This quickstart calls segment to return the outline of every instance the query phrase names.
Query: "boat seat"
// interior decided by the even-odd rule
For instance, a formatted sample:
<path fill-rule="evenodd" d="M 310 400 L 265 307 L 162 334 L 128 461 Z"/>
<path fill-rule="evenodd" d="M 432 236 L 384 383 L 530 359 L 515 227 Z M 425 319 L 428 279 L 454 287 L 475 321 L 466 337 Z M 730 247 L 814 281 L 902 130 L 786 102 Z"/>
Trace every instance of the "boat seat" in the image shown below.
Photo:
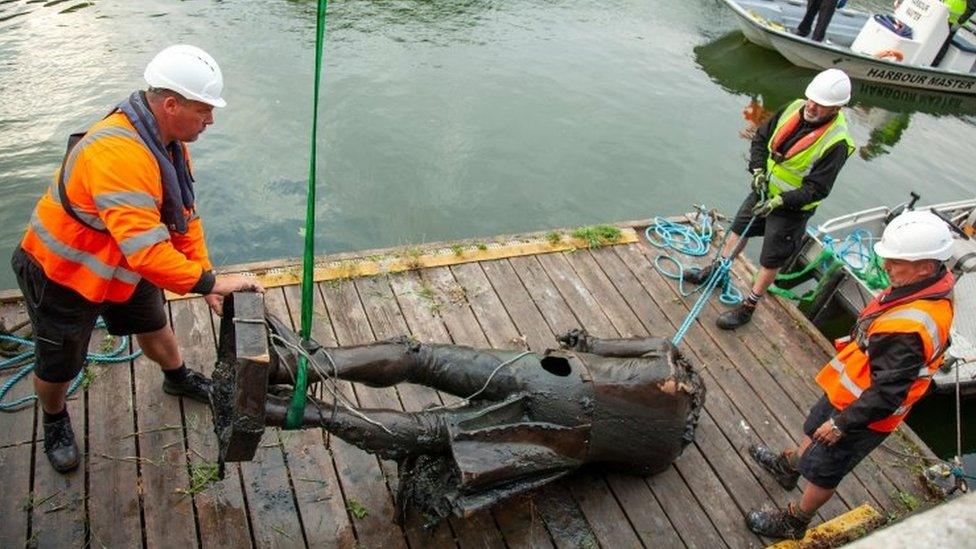
<path fill-rule="evenodd" d="M 964 52 L 976 54 L 976 39 L 971 35 L 967 36 L 962 33 L 957 33 L 952 40 L 952 44 Z"/>

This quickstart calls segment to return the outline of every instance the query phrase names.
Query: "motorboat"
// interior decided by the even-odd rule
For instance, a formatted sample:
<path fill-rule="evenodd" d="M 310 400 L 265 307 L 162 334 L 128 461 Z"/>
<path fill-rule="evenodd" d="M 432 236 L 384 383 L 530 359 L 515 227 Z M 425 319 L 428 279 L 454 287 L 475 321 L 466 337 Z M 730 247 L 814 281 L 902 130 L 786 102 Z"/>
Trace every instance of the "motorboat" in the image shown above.
<path fill-rule="evenodd" d="M 829 25 L 824 42 L 817 42 L 793 33 L 806 11 L 806 2 L 799 0 L 722 0 L 733 12 L 745 37 L 757 45 L 774 50 L 797 66 L 814 69 L 840 68 L 856 79 L 922 89 L 971 95 L 976 95 L 976 36 L 971 27 L 963 26 L 953 35 L 945 54 L 936 66 L 932 66 L 942 46 L 949 37 L 948 10 L 940 0 L 903 0 L 892 14 L 873 14 L 845 8 L 838 9 Z"/>
<path fill-rule="evenodd" d="M 777 286 L 787 289 L 792 285 L 796 296 L 799 288 L 814 286 L 803 295 L 801 309 L 819 330 L 829 336 L 846 334 L 860 310 L 888 283 L 880 273 L 880 261 L 873 255 L 871 244 L 878 240 L 888 222 L 907 208 L 931 210 L 949 223 L 955 236 L 952 257 L 946 262 L 957 278 L 954 294 L 955 314 L 951 334 L 952 342 L 946 354 L 945 364 L 933 377 L 934 390 L 938 392 L 955 392 L 957 380 L 962 394 L 976 394 L 976 237 L 976 197 L 922 207 L 917 206 L 918 195 L 913 193 L 911 200 L 894 207 L 880 206 L 833 218 L 808 231 L 800 249 L 783 272 L 794 273 L 808 270 L 808 275 L 789 283 L 777 282 Z"/>

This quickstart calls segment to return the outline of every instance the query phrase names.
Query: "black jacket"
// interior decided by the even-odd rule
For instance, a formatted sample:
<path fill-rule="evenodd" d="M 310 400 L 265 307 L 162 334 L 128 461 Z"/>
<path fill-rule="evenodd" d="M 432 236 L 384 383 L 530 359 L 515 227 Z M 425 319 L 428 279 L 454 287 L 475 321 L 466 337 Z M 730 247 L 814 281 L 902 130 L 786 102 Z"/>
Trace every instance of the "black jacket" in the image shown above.
<path fill-rule="evenodd" d="M 868 343 L 871 371 L 871 385 L 851 404 L 835 418 L 835 424 L 842 432 L 866 428 L 869 424 L 890 416 L 904 401 L 911 386 L 918 377 L 918 371 L 926 362 L 923 343 L 920 337 L 913 333 L 880 333 L 870 336 Z M 892 290 L 883 301 L 890 301 L 909 295 L 935 283 L 945 275 L 945 266 L 934 276 L 915 283 Z"/>
<path fill-rule="evenodd" d="M 821 200 L 828 196 L 839 172 L 846 162 L 848 155 L 846 144 L 842 141 L 831 147 L 812 167 L 811 171 L 803 180 L 800 188 L 782 193 L 784 211 L 798 211 L 807 204 Z M 785 108 L 779 111 L 758 128 L 752 140 L 750 151 L 749 171 L 758 168 L 765 169 L 768 155 L 767 145 Z M 802 119 L 802 109 L 800 110 L 801 122 L 794 133 L 785 140 L 779 148 L 779 152 L 785 152 L 800 138 L 821 126 L 822 124 L 812 125 Z"/>

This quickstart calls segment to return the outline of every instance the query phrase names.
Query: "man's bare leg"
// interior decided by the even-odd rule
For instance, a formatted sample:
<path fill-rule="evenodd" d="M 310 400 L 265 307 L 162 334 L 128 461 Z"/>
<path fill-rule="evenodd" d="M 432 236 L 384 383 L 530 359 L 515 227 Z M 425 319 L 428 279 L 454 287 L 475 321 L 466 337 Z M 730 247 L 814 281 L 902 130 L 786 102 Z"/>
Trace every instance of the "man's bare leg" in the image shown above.
<path fill-rule="evenodd" d="M 135 335 L 137 341 L 145 356 L 160 365 L 163 371 L 178 369 L 184 364 L 175 335 L 168 323 L 164 327 L 155 331 Z"/>
<path fill-rule="evenodd" d="M 52 415 L 57 414 L 64 410 L 66 405 L 66 394 L 71 382 L 57 383 L 49 382 L 42 380 L 35 375 L 33 379 L 34 388 L 43 410 L 45 412 Z"/>

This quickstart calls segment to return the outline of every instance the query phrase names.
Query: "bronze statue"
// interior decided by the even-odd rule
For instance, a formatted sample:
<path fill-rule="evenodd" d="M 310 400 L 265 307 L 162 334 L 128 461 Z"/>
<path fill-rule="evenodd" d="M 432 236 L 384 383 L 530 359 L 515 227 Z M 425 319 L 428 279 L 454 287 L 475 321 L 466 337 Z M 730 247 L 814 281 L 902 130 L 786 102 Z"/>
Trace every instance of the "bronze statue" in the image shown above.
<path fill-rule="evenodd" d="M 695 370 L 667 340 L 652 338 L 598 340 L 577 329 L 559 338 L 562 348 L 541 353 L 506 350 L 478 350 L 462 346 L 425 344 L 407 338 L 356 347 L 323 348 L 313 341 L 302 344 L 296 334 L 272 315 L 266 315 L 259 294 L 237 294 L 227 304 L 221 324 L 221 343 L 212 399 L 216 429 L 221 445 L 221 462 L 251 460 L 265 425 L 283 427 L 300 354 L 307 356 L 309 383 L 329 382 L 330 377 L 384 388 L 409 381 L 463 398 L 460 402 L 411 413 L 386 409 L 358 409 L 340 399 L 308 399 L 301 428 L 321 428 L 365 450 L 398 463 L 399 481 L 397 505 L 400 520 L 407 508 L 416 507 L 435 520 L 452 514 L 463 516 L 566 475 L 584 465 L 594 464 L 637 475 L 649 475 L 665 470 L 691 441 L 704 400 L 705 389 Z"/>

